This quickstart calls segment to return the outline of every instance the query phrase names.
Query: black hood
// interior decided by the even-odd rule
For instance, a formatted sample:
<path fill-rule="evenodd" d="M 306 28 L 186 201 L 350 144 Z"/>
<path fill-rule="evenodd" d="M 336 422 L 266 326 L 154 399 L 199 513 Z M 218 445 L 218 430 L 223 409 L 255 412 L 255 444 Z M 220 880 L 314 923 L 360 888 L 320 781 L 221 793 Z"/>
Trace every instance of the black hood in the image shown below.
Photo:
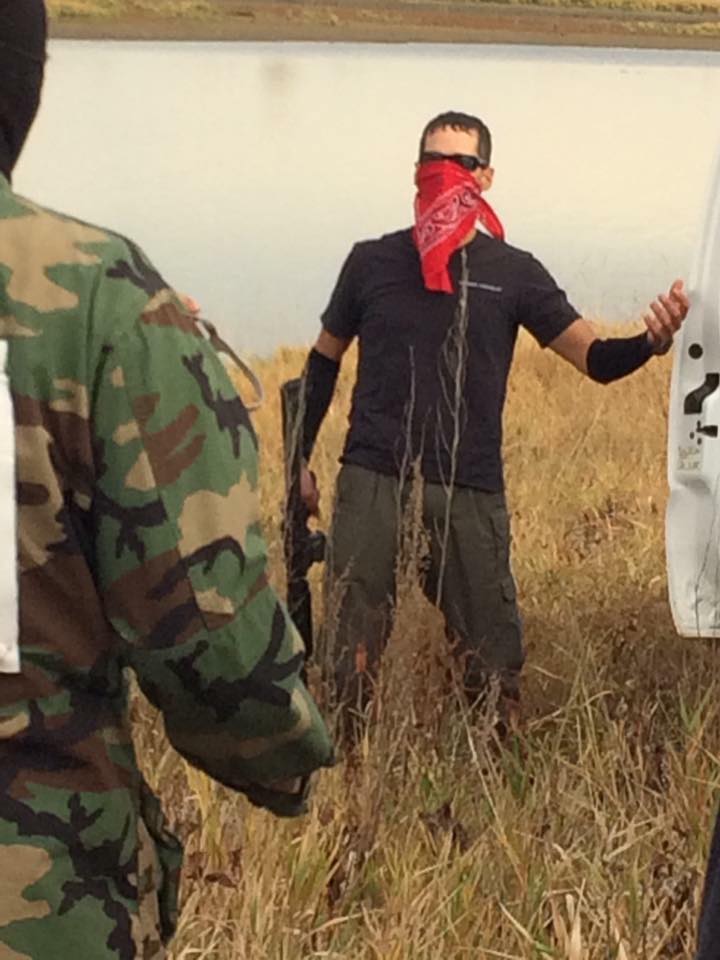
<path fill-rule="evenodd" d="M 0 171 L 9 178 L 18 158 L 39 106 L 44 69 L 47 31 L 46 11 L 43 0 L 0 0 Z"/>

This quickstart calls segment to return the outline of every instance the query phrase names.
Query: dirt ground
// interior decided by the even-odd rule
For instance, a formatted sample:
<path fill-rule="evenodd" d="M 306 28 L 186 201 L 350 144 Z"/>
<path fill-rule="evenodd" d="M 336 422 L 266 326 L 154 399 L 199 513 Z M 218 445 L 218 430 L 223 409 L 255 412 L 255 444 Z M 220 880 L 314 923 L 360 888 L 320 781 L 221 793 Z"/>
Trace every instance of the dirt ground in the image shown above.
<path fill-rule="evenodd" d="M 134 40 L 281 41 L 513 43 L 696 49 L 720 50 L 720 14 L 711 11 L 690 13 L 634 12 L 600 9 L 567 9 L 508 3 L 497 4 L 377 2 L 322 4 L 296 2 L 239 2 L 235 0 L 215 0 L 216 12 L 206 15 L 196 11 L 191 15 L 160 20 L 149 14 L 98 19 L 78 16 L 56 18 L 52 24 L 52 35 L 57 38 Z"/>

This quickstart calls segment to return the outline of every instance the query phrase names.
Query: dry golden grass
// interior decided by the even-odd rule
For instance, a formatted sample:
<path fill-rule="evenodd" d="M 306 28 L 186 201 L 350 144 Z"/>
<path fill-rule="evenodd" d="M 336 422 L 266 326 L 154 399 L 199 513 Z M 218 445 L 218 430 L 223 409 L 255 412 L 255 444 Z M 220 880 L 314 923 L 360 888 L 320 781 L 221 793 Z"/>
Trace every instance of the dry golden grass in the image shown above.
<path fill-rule="evenodd" d="M 171 18 L 200 19 L 218 15 L 216 4 L 209 0 L 47 0 L 47 5 L 51 19 L 65 19 L 77 17 L 86 17 L 98 19 L 153 16 L 161 18 Z"/>
<path fill-rule="evenodd" d="M 237 15 L 239 11 L 265 15 L 262 0 L 253 0 L 238 4 L 224 0 L 47 0 L 51 18 L 66 19 L 75 17 L 108 18 L 156 17 L 160 18 L 205 19 Z M 713 17 L 720 11 L 720 0 L 491 0 L 496 2 L 552 8 L 565 7 L 595 11 L 603 9 L 621 10 L 630 13 L 683 13 L 706 14 Z M 342 9 L 345 16 L 354 7 L 361 12 L 365 9 L 362 0 L 348 4 L 339 2 L 324 4 L 312 2 L 292 6 L 293 13 L 306 12 L 308 16 L 321 18 L 331 16 L 334 9 Z M 402 6 L 413 7 L 418 0 L 394 0 L 389 10 L 385 11 L 371 0 L 365 12 L 373 19 L 381 20 L 385 17 L 393 21 L 402 21 Z M 456 7 L 482 6 L 487 0 L 453 0 Z M 438 7 L 452 7 L 444 0 L 437 0 Z M 427 6 L 429 0 L 419 0 Z"/>
<path fill-rule="evenodd" d="M 482 723 L 470 724 L 444 684 L 445 647 L 440 619 L 410 584 L 403 587 L 381 693 L 379 717 L 356 765 L 341 764 L 318 779 L 310 815 L 300 821 L 278 822 L 185 766 L 165 746 L 146 707 L 140 709 L 139 746 L 147 772 L 188 843 L 184 915 L 172 956 L 176 960 L 296 960 L 314 958 L 365 960 L 459 960 L 467 958 L 562 958 L 566 960 L 655 960 L 690 957 L 718 778 L 720 687 L 716 654 L 709 643 L 676 639 L 667 606 L 663 544 L 666 408 L 669 359 L 658 360 L 626 382 L 603 388 L 592 384 L 552 357 L 522 342 L 516 360 L 507 409 L 505 453 L 514 526 L 514 562 L 526 623 L 525 721 L 522 733 L 502 753 L 494 750 Z M 282 481 L 277 387 L 301 369 L 303 353 L 285 349 L 260 366 L 269 401 L 255 417 L 263 448 L 262 500 L 274 582 L 282 586 L 279 534 Z M 320 439 L 315 462 L 328 510 L 351 384 L 348 368 Z"/>

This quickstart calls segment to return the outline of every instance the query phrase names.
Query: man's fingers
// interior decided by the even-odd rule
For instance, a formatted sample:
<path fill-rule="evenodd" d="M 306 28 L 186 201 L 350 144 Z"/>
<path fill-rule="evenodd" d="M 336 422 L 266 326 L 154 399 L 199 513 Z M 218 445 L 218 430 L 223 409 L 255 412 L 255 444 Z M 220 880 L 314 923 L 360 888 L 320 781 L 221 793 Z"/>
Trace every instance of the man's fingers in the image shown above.
<path fill-rule="evenodd" d="M 659 298 L 651 303 L 650 308 L 657 322 L 656 329 L 664 336 L 672 336 L 675 330 L 673 319 L 671 315 Z"/>
<path fill-rule="evenodd" d="M 687 301 L 687 297 L 684 291 L 684 281 L 681 279 L 676 279 L 673 283 L 670 289 L 671 294 L 675 295 L 679 295 L 683 296 Z"/>
<path fill-rule="evenodd" d="M 671 290 L 670 295 L 674 303 L 677 304 L 682 313 L 683 319 L 686 317 L 690 307 L 690 301 L 686 293 L 682 291 Z"/>
<path fill-rule="evenodd" d="M 660 295 L 660 302 L 665 309 L 666 317 L 674 333 L 678 330 L 682 324 L 686 312 L 678 301 L 669 296 Z"/>
<path fill-rule="evenodd" d="M 647 313 L 643 318 L 646 325 L 652 341 L 654 345 L 660 345 L 664 343 L 664 339 L 661 325 L 653 313 Z"/>
<path fill-rule="evenodd" d="M 681 280 L 676 280 L 672 285 L 669 292 L 669 301 L 680 314 L 680 324 L 685 319 L 690 307 L 690 301 L 684 287 L 684 282 Z"/>
<path fill-rule="evenodd" d="M 670 288 L 669 295 L 661 294 L 650 305 L 650 311 L 644 318 L 647 327 L 652 341 L 656 347 L 667 345 L 673 340 L 674 336 L 680 328 L 687 314 L 689 307 L 689 301 L 684 291 L 684 283 L 678 279 Z"/>
<path fill-rule="evenodd" d="M 319 504 L 320 496 L 316 481 L 315 476 L 308 468 L 303 467 L 301 471 L 300 482 L 300 494 L 304 504 L 310 514 L 314 516 L 318 515 L 319 511 Z"/>

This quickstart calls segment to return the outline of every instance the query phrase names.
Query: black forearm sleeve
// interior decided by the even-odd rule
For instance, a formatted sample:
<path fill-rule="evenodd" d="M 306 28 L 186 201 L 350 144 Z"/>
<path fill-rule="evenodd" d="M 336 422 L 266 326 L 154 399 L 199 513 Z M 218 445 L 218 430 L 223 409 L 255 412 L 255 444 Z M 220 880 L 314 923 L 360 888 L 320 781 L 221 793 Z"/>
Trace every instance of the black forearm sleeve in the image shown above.
<path fill-rule="evenodd" d="M 304 373 L 305 383 L 305 406 L 303 422 L 303 458 L 309 460 L 322 422 L 331 402 L 340 367 L 339 362 L 325 356 L 313 348 L 309 354 Z"/>
<path fill-rule="evenodd" d="M 646 333 L 642 333 L 634 337 L 624 338 L 597 339 L 593 341 L 588 350 L 586 363 L 589 378 L 601 383 L 608 383 L 626 376 L 643 366 L 654 353 L 654 349 Z"/>

